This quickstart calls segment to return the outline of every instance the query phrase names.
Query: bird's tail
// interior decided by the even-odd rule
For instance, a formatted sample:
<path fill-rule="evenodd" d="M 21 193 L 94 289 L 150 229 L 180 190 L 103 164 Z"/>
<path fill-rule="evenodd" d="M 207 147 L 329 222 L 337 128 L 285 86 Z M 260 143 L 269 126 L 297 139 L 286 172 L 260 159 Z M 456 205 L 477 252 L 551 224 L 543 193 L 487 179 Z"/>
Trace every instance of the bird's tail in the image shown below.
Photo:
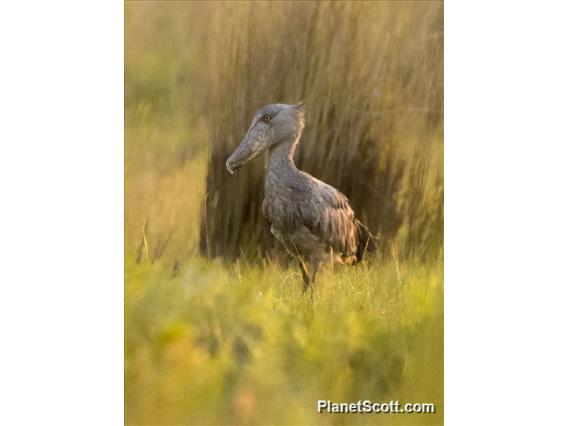
<path fill-rule="evenodd" d="M 356 223 L 358 235 L 358 241 L 357 250 L 356 254 L 357 262 L 360 262 L 363 258 L 364 253 L 368 252 L 372 252 L 378 249 L 378 238 L 372 234 L 368 228 L 362 223 L 356 219 L 355 223 Z"/>

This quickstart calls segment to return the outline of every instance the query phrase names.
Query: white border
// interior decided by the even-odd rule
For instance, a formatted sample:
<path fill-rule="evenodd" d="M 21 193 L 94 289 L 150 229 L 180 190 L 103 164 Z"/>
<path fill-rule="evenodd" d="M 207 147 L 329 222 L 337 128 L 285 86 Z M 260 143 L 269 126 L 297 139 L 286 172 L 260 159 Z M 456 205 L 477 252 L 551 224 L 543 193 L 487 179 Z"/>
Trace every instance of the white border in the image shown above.
<path fill-rule="evenodd" d="M 4 3 L 0 16 L 1 63 L 0 70 L 0 252 L 1 272 L 0 321 L 1 327 L 0 394 L 0 424 L 84 424 L 107 425 L 123 423 L 123 26 L 123 3 L 114 1 L 79 2 L 27 1 Z"/>
<path fill-rule="evenodd" d="M 567 6 L 562 2 L 491 1 L 487 2 L 447 2 L 445 9 L 445 196 L 445 404 L 447 425 L 507 424 L 567 424 L 566 396 L 567 368 L 566 326 L 568 221 L 568 107 Z"/>

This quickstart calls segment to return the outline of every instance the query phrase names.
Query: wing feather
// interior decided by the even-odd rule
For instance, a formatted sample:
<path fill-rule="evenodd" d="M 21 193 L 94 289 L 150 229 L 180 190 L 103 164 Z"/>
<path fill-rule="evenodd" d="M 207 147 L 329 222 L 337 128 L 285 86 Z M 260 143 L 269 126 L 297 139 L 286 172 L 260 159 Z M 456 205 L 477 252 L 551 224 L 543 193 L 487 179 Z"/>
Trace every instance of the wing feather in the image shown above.
<path fill-rule="evenodd" d="M 354 213 L 350 206 L 346 196 L 331 186 L 324 183 L 314 178 L 312 178 L 310 203 L 304 203 L 302 211 L 303 223 L 316 238 L 328 248 L 333 248 L 334 251 L 344 257 L 355 255 L 357 248 L 357 230 Z"/>

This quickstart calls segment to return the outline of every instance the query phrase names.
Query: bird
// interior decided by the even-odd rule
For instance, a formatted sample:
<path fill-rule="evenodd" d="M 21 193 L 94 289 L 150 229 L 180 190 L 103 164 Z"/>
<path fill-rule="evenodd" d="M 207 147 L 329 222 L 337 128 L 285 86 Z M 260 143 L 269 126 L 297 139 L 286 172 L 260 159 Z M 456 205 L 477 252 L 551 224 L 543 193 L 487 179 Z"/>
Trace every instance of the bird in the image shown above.
<path fill-rule="evenodd" d="M 240 143 L 226 161 L 225 166 L 231 174 L 262 153 L 268 150 L 265 179 L 265 195 L 262 205 L 262 211 L 270 226 L 270 232 L 284 247 L 289 254 L 298 261 L 303 280 L 303 292 L 313 288 L 316 275 L 323 263 L 329 261 L 347 265 L 353 265 L 361 261 L 368 248 L 376 248 L 376 237 L 355 216 L 347 197 L 334 187 L 297 168 L 294 162 L 294 155 L 305 126 L 305 102 L 295 104 L 272 104 L 264 106 L 256 111 L 248 130 Z"/>

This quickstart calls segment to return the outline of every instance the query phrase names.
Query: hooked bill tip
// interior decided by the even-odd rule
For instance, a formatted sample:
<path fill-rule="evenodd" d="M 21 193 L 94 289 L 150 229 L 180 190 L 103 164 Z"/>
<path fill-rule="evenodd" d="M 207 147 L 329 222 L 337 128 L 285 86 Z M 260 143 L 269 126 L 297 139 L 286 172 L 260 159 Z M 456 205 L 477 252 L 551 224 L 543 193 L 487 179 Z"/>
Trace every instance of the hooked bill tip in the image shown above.
<path fill-rule="evenodd" d="M 228 160 L 226 163 L 226 168 L 227 170 L 230 174 L 234 174 L 234 171 L 231 166 Z"/>

